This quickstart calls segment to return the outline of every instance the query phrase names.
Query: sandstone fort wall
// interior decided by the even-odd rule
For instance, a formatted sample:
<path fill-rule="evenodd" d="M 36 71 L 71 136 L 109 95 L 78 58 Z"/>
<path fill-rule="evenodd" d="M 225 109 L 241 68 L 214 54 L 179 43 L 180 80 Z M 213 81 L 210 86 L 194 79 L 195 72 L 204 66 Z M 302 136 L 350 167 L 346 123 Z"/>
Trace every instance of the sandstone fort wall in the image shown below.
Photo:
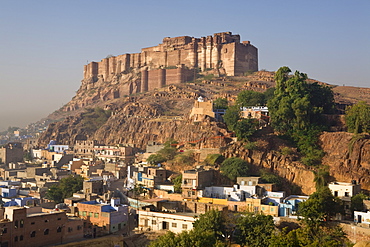
<path fill-rule="evenodd" d="M 224 32 L 222 33 L 216 33 L 212 36 L 197 38 L 186 36 L 172 38 L 168 37 L 164 38 L 162 43 L 156 46 L 143 48 L 140 53 L 125 54 L 105 58 L 98 62 L 92 62 L 84 66 L 84 78 L 82 81 L 81 92 L 85 90 L 90 90 L 90 96 L 95 92 L 95 96 L 91 97 L 89 100 L 106 99 L 117 98 L 135 93 L 150 91 L 171 84 L 183 83 L 194 78 L 195 70 L 207 71 L 208 70 L 215 70 L 220 74 L 224 74 L 228 76 L 235 76 L 242 75 L 247 72 L 258 70 L 258 50 L 248 41 L 240 42 L 240 35 L 234 35 L 230 32 Z M 92 89 L 101 87 L 107 83 L 117 85 L 114 90 L 108 93 L 98 93 Z"/>

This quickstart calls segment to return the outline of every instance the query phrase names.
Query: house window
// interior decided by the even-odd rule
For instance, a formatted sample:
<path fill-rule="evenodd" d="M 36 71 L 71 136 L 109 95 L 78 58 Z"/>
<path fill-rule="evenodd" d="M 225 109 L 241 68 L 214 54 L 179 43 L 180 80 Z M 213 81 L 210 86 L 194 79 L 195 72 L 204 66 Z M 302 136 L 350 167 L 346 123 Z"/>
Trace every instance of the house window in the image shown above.
<path fill-rule="evenodd" d="M 187 229 L 187 224 L 182 224 L 182 229 Z"/>
<path fill-rule="evenodd" d="M 61 232 L 62 228 L 60 227 L 58 227 L 57 230 L 58 233 Z"/>
<path fill-rule="evenodd" d="M 338 197 L 338 191 L 334 191 L 334 196 Z"/>
<path fill-rule="evenodd" d="M 61 218 L 59 218 L 56 220 L 61 220 Z"/>
<path fill-rule="evenodd" d="M 274 210 L 273 206 L 272 208 L 271 206 L 270 211 L 273 212 Z"/>
<path fill-rule="evenodd" d="M 18 220 L 16 220 L 15 223 L 14 227 L 17 228 L 18 228 Z"/>
<path fill-rule="evenodd" d="M 95 213 L 94 216 L 95 218 L 99 218 L 99 213 Z"/>
<path fill-rule="evenodd" d="M 152 220 L 152 225 L 156 225 L 156 220 Z"/>
<path fill-rule="evenodd" d="M 33 230 L 30 234 L 31 239 L 32 238 L 36 236 L 36 232 L 34 231 Z"/>
<path fill-rule="evenodd" d="M 93 217 L 93 213 L 91 212 L 89 212 L 89 217 Z"/>
<path fill-rule="evenodd" d="M 349 197 L 349 192 L 345 192 L 345 197 Z"/>
<path fill-rule="evenodd" d="M 20 239 L 19 237 L 20 241 L 23 241 L 23 235 L 20 235 Z"/>
<path fill-rule="evenodd" d="M 172 227 L 175 228 L 177 227 L 177 223 L 172 223 Z"/>
<path fill-rule="evenodd" d="M 86 216 L 87 214 L 86 210 L 85 212 L 84 210 L 82 213 L 82 216 Z"/>
<path fill-rule="evenodd" d="M 81 230 L 82 228 L 82 226 L 80 224 L 78 227 L 77 225 L 77 230 Z"/>
<path fill-rule="evenodd" d="M 31 222 L 31 225 L 34 225 L 35 223 L 36 222 Z"/>
<path fill-rule="evenodd" d="M 15 242 L 19 241 L 18 240 L 18 236 L 15 236 L 14 239 Z"/>
<path fill-rule="evenodd" d="M 265 209 L 265 207 L 262 207 L 262 211 L 266 210 Z"/>
<path fill-rule="evenodd" d="M 49 229 L 45 229 L 44 231 L 44 235 L 48 235 L 49 233 Z"/>
<path fill-rule="evenodd" d="M 73 230 L 73 228 L 69 227 L 68 228 L 68 232 L 72 232 Z"/>
<path fill-rule="evenodd" d="M 24 220 L 22 220 L 24 219 L 20 220 L 20 228 L 23 228 L 24 224 Z"/>
<path fill-rule="evenodd" d="M 3 228 L 2 230 L 2 234 L 8 233 L 7 232 L 7 228 Z"/>
<path fill-rule="evenodd" d="M 46 223 L 50 221 L 46 219 L 44 222 Z"/>

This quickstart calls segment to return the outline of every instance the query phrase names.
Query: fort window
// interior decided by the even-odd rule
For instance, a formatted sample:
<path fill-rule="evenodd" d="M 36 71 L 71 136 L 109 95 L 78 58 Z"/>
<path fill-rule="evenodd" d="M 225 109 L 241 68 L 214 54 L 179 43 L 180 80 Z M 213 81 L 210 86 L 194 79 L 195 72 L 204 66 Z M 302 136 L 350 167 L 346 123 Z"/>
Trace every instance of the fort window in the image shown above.
<path fill-rule="evenodd" d="M 8 233 L 7 232 L 7 228 L 3 228 L 2 230 L 2 234 Z"/>
<path fill-rule="evenodd" d="M 30 234 L 30 236 L 31 238 L 36 236 L 36 232 L 34 231 L 33 230 Z"/>
<path fill-rule="evenodd" d="M 77 225 L 77 230 L 81 230 L 82 228 L 82 226 L 80 224 L 78 227 Z"/>
<path fill-rule="evenodd" d="M 35 223 L 36 222 L 31 222 L 31 225 L 34 225 Z"/>
<path fill-rule="evenodd" d="M 62 231 L 62 228 L 60 227 L 58 227 L 57 230 L 58 233 Z"/>
<path fill-rule="evenodd" d="M 68 232 L 72 232 L 73 230 L 73 228 L 69 227 L 68 228 Z"/>
<path fill-rule="evenodd" d="M 50 221 L 46 219 L 45 222 L 46 223 Z"/>
<path fill-rule="evenodd" d="M 18 240 L 18 236 L 15 236 L 14 239 L 15 242 L 19 241 Z"/>
<path fill-rule="evenodd" d="M 20 228 L 23 228 L 24 224 L 24 220 L 20 220 Z"/>
<path fill-rule="evenodd" d="M 23 235 L 20 235 L 20 239 L 19 237 L 20 241 L 23 241 Z"/>
<path fill-rule="evenodd" d="M 56 220 L 61 220 L 61 218 L 59 218 Z"/>
<path fill-rule="evenodd" d="M 15 223 L 14 227 L 17 228 L 18 228 L 18 220 L 16 220 Z"/>
<path fill-rule="evenodd" d="M 49 229 L 45 229 L 44 231 L 44 235 L 48 235 L 49 233 Z"/>

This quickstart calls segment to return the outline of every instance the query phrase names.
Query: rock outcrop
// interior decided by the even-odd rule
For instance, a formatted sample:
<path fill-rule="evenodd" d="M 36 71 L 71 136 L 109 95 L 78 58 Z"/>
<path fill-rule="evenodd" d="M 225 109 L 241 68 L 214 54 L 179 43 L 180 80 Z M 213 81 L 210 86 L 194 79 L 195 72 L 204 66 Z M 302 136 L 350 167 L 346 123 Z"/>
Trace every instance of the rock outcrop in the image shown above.
<path fill-rule="evenodd" d="M 345 132 L 326 132 L 320 137 L 322 148 L 326 154 L 323 160 L 323 164 L 329 166 L 330 170 L 330 175 L 338 181 L 347 182 L 351 182 L 351 179 L 361 183 L 361 189 L 370 190 L 370 136 L 366 135 L 356 136 L 353 134 Z"/>

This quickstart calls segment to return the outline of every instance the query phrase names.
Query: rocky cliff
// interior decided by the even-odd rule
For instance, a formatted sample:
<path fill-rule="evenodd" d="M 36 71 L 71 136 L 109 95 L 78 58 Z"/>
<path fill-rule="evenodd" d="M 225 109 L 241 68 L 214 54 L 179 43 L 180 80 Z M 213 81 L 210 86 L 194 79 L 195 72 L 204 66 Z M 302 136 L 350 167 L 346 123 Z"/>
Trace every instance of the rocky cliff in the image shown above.
<path fill-rule="evenodd" d="M 323 164 L 329 166 L 330 170 L 330 175 L 338 181 L 351 182 L 351 180 L 355 180 L 361 183 L 362 188 L 366 190 L 370 190 L 370 136 L 364 135 L 357 136 L 353 134 L 344 132 L 326 132 L 321 137 L 322 147 L 326 154 L 323 160 Z"/>

